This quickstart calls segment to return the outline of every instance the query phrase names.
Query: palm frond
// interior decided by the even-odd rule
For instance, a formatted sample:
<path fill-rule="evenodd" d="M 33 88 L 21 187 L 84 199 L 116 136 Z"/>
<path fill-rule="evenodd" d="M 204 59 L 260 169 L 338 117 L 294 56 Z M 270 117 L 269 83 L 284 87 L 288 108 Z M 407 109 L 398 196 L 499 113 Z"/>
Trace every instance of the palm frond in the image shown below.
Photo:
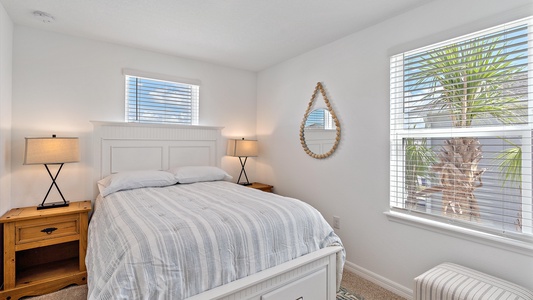
<path fill-rule="evenodd" d="M 508 182 L 516 183 L 521 188 L 522 176 L 522 148 L 506 139 L 502 139 L 513 146 L 512 147 L 504 150 L 498 154 L 495 158 L 495 160 L 499 161 L 498 168 L 502 174 L 503 179 L 502 188 Z"/>

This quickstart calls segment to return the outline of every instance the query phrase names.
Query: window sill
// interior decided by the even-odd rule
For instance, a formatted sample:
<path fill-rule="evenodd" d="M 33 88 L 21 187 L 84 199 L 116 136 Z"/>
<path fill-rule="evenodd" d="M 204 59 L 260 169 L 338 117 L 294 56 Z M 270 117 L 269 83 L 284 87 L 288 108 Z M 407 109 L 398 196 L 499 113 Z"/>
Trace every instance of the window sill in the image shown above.
<path fill-rule="evenodd" d="M 524 242 L 487 233 L 480 232 L 474 230 L 430 220 L 394 211 L 388 211 L 384 213 L 390 221 L 399 223 L 443 234 L 486 245 L 491 246 L 529 256 L 533 256 L 533 243 Z"/>

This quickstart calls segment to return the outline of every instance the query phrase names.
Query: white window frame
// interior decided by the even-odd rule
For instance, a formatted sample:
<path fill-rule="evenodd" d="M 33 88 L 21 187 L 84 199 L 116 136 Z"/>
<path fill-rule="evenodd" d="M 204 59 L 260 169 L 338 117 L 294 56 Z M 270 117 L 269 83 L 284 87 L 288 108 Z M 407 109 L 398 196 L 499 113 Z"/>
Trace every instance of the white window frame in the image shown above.
<path fill-rule="evenodd" d="M 523 147 L 531 147 L 531 133 L 533 129 L 533 106 L 530 102 L 533 98 L 533 49 L 529 46 L 528 97 L 529 124 L 512 128 L 507 127 L 503 128 L 457 128 L 433 129 L 409 130 L 404 129 L 403 119 L 393 117 L 393 114 L 403 111 L 403 100 L 396 102 L 392 99 L 401 99 L 404 91 L 403 82 L 392 79 L 394 73 L 403 70 L 403 53 L 391 57 L 390 65 L 391 71 L 391 81 L 390 94 L 391 98 L 390 149 L 390 210 L 385 212 L 389 220 L 456 237 L 485 244 L 528 255 L 533 257 L 533 239 L 531 239 L 533 221 L 532 196 L 522 198 L 522 211 L 528 214 L 525 219 L 528 223 L 524 225 L 526 238 L 518 238 L 512 235 L 507 236 L 493 233 L 488 230 L 481 230 L 475 227 L 466 227 L 462 224 L 440 218 L 432 218 L 431 216 L 410 211 L 396 208 L 397 195 L 404 195 L 404 185 L 397 182 L 404 182 L 404 172 L 405 168 L 403 160 L 405 156 L 402 147 L 398 147 L 398 141 L 402 142 L 404 138 L 449 137 L 451 133 L 455 136 L 472 136 L 473 131 L 477 137 L 490 136 L 500 133 L 520 135 L 526 141 Z M 464 40 L 476 36 L 485 35 L 492 31 L 502 30 L 500 25 L 496 27 L 448 41 L 422 48 L 414 51 L 406 52 L 410 54 L 427 49 L 450 44 L 459 39 Z M 532 181 L 531 166 L 522 166 L 523 174 L 523 190 L 532 191 Z M 529 41 L 532 42 L 533 32 L 533 19 L 532 17 L 505 24 L 511 26 L 523 24 L 529 24 Z M 531 149 L 524 153 L 531 155 Z"/>
<path fill-rule="evenodd" d="M 199 104 L 200 98 L 199 91 L 201 83 L 199 80 L 172 76 L 136 70 L 130 69 L 123 69 L 123 73 L 125 81 L 125 122 L 153 123 L 178 124 L 185 125 L 199 125 Z M 187 123 L 156 121 L 130 120 L 129 117 L 128 88 L 128 77 L 134 77 L 158 81 L 167 82 L 173 84 L 189 85 L 194 91 L 193 95 L 191 98 L 191 122 Z"/>

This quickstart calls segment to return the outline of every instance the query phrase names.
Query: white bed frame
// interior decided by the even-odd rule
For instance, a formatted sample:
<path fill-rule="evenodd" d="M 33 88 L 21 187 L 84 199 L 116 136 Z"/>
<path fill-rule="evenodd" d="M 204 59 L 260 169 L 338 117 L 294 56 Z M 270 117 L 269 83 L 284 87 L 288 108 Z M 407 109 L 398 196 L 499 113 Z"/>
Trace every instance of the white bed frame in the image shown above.
<path fill-rule="evenodd" d="M 164 170 L 174 166 L 201 165 L 220 166 L 221 158 L 224 154 L 224 140 L 221 135 L 222 127 L 192 126 L 106 122 L 94 122 L 93 140 L 94 144 L 94 177 L 95 181 L 115 172 L 134 170 Z M 268 300 L 272 299 L 335 300 L 337 285 L 337 253 L 341 251 L 342 247 L 328 247 L 288 262 L 205 292 L 190 298 L 195 300 L 206 299 L 245 299 Z M 96 184 L 94 184 L 95 197 L 97 192 Z"/>

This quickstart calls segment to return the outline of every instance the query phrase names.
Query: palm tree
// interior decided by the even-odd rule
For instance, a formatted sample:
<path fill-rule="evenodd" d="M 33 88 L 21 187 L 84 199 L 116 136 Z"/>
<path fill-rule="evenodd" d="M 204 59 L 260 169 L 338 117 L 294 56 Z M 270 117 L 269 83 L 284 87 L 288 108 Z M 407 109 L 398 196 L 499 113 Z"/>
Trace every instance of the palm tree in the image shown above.
<path fill-rule="evenodd" d="M 425 111 L 432 111 L 449 116 L 452 126 L 458 128 L 470 128 L 477 119 L 479 123 L 496 120 L 501 124 L 519 124 L 524 122 L 524 110 L 528 108 L 520 102 L 521 98 L 509 91 L 507 82 L 519 79 L 517 73 L 523 69 L 519 66 L 515 66 L 507 54 L 498 49 L 498 38 L 473 40 L 467 43 L 456 44 L 428 53 L 424 60 L 420 60 L 417 72 L 407 75 L 407 79 L 416 83 L 416 87 L 424 87 L 427 91 L 422 99 Z M 474 190 L 482 186 L 482 175 L 485 170 L 479 168 L 479 162 L 482 157 L 482 145 L 478 137 L 455 137 L 446 140 L 438 153 L 438 162 L 432 165 L 432 170 L 439 174 L 439 185 L 419 191 L 418 195 L 427 195 L 436 192 L 442 192 L 443 214 L 450 214 L 475 221 L 479 216 L 479 210 Z"/>
<path fill-rule="evenodd" d="M 411 209 L 417 208 L 418 200 L 417 195 L 423 187 L 419 179 L 420 178 L 426 178 L 430 170 L 430 166 L 436 162 L 434 151 L 427 146 L 427 139 L 418 140 L 413 138 L 408 138 L 405 142 L 405 163 L 406 167 L 405 182 L 407 194 L 407 207 Z"/>

